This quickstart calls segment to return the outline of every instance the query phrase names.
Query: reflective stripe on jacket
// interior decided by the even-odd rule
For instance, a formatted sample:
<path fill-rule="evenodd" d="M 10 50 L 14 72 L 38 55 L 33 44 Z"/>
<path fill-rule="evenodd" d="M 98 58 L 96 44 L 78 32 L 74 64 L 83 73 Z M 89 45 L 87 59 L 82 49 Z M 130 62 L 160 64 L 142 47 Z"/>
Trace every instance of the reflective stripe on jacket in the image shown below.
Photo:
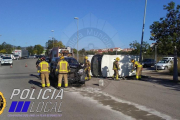
<path fill-rule="evenodd" d="M 134 66 L 135 67 L 142 67 L 142 65 L 137 61 L 135 61 Z"/>
<path fill-rule="evenodd" d="M 57 66 L 56 71 L 59 71 L 59 73 L 68 73 L 69 71 L 69 65 L 67 61 L 63 60 L 62 60 L 60 61 L 59 61 Z"/>
<path fill-rule="evenodd" d="M 43 61 L 39 63 L 38 67 L 38 71 L 42 73 L 49 73 L 50 72 L 49 68 L 50 70 L 49 65 L 46 61 Z"/>

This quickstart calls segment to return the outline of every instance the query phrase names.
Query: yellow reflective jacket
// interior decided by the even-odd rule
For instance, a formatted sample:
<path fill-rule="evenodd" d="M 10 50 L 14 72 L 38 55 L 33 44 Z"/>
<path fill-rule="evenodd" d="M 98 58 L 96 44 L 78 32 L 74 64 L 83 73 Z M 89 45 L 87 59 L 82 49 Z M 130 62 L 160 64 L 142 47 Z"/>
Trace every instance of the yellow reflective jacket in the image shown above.
<path fill-rule="evenodd" d="M 43 61 L 39 63 L 38 68 L 38 74 L 39 72 L 42 73 L 49 73 L 50 72 L 50 68 L 48 63 L 45 61 Z"/>
<path fill-rule="evenodd" d="M 133 67 L 142 67 L 142 65 L 137 61 L 135 61 L 133 65 Z"/>
<path fill-rule="evenodd" d="M 91 64 L 89 60 L 85 60 L 85 69 L 89 69 L 90 71 L 91 67 Z"/>
<path fill-rule="evenodd" d="M 113 64 L 113 70 L 119 70 L 120 69 L 119 66 L 118 61 L 114 61 Z"/>
<path fill-rule="evenodd" d="M 68 73 L 70 69 L 69 67 L 69 63 L 65 60 L 60 60 L 57 65 L 56 70 L 56 72 L 63 73 Z"/>

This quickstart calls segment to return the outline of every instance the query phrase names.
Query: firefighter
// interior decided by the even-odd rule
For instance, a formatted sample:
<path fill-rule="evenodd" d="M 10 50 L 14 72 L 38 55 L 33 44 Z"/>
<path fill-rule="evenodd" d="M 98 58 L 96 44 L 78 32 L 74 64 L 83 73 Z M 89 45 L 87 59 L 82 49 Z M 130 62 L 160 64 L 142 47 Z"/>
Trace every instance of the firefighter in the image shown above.
<path fill-rule="evenodd" d="M 38 58 L 37 62 L 36 60 L 36 67 L 38 71 L 38 66 L 41 61 L 41 58 Z M 42 79 L 40 77 L 42 76 L 40 75 L 42 74 L 38 73 L 39 79 Z"/>
<path fill-rule="evenodd" d="M 118 75 L 118 70 L 120 70 L 119 65 L 119 63 L 117 63 L 121 60 L 120 59 L 118 56 L 113 63 L 113 68 L 114 72 L 113 79 L 116 78 L 116 80 L 118 80 L 119 74 Z"/>
<path fill-rule="evenodd" d="M 41 73 L 42 86 L 44 89 L 45 85 L 45 81 L 46 79 L 46 83 L 47 87 L 50 87 L 49 77 L 50 69 L 49 64 L 46 62 L 44 57 L 40 59 L 42 60 L 41 61 L 38 66 L 38 73 Z"/>
<path fill-rule="evenodd" d="M 86 75 L 85 80 L 89 80 L 88 79 L 90 80 L 91 78 L 90 72 L 91 68 L 91 64 L 90 61 L 89 61 L 87 56 L 86 55 L 84 59 L 85 67 L 85 73 Z"/>
<path fill-rule="evenodd" d="M 38 60 L 36 62 L 36 67 L 38 67 L 38 66 L 41 61 L 41 59 L 39 57 Z"/>
<path fill-rule="evenodd" d="M 62 78 L 64 77 L 65 88 L 66 87 L 68 87 L 68 72 L 70 72 L 70 68 L 68 63 L 65 59 L 64 61 L 64 56 L 62 56 L 61 55 L 60 60 L 57 65 L 56 69 L 56 73 L 57 71 L 59 73 L 58 78 L 58 89 L 60 89 L 62 84 Z"/>
<path fill-rule="evenodd" d="M 133 66 L 132 73 L 134 70 L 136 66 L 136 77 L 137 81 L 139 79 L 141 79 L 142 66 L 139 62 L 134 60 L 135 59 L 131 59 L 132 64 L 133 62 Z"/>

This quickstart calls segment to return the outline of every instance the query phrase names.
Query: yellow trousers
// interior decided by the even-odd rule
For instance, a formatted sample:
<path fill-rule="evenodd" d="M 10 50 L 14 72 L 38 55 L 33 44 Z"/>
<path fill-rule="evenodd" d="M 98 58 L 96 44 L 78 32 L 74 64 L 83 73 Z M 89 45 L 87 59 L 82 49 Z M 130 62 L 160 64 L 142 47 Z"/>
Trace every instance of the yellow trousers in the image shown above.
<path fill-rule="evenodd" d="M 68 87 L 68 76 L 65 72 L 64 74 L 59 74 L 58 77 L 58 87 L 61 87 L 62 83 L 62 78 L 64 77 L 65 88 L 66 87 Z"/>
<path fill-rule="evenodd" d="M 137 67 L 136 74 L 136 79 L 140 79 L 141 77 L 142 71 L 142 67 Z"/>
<path fill-rule="evenodd" d="M 85 74 L 86 74 L 85 80 L 89 79 L 88 78 L 88 76 L 90 80 L 91 78 L 90 73 L 90 69 L 86 68 L 85 70 Z"/>
<path fill-rule="evenodd" d="M 116 75 L 116 80 L 118 80 L 119 74 L 118 75 L 118 70 L 116 69 L 114 69 L 114 72 L 113 79 Z"/>
<path fill-rule="evenodd" d="M 43 87 L 45 87 L 45 81 L 46 79 L 46 84 L 48 88 L 50 86 L 49 77 L 49 73 L 41 73 L 42 86 Z"/>

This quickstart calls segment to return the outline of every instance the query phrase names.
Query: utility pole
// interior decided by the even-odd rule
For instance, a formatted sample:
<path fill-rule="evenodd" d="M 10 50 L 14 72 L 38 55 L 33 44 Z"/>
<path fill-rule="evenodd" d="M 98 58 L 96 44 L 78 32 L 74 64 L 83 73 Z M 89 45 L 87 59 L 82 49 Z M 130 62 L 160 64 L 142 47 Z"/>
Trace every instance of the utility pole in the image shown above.
<path fill-rule="evenodd" d="M 178 80 L 178 76 L 177 63 L 177 49 L 175 45 L 174 54 L 174 65 L 173 76 L 173 80 L 177 82 Z"/>
<path fill-rule="evenodd" d="M 155 60 L 156 64 L 155 62 L 156 66 L 156 72 L 157 70 L 157 45 L 155 45 Z"/>
<path fill-rule="evenodd" d="M 79 30 L 78 32 L 79 19 L 78 17 L 75 17 L 73 18 L 77 20 L 77 61 L 79 62 L 78 47 L 78 45 L 79 33 L 78 34 Z"/>
<path fill-rule="evenodd" d="M 139 60 L 141 64 L 142 61 L 142 56 L 141 58 L 142 54 L 142 47 L 143 43 L 144 29 L 145 24 L 146 10 L 147 4 L 147 0 L 145 2 L 144 16 L 143 24 L 142 33 L 141 41 L 140 54 L 140 59 Z"/>

